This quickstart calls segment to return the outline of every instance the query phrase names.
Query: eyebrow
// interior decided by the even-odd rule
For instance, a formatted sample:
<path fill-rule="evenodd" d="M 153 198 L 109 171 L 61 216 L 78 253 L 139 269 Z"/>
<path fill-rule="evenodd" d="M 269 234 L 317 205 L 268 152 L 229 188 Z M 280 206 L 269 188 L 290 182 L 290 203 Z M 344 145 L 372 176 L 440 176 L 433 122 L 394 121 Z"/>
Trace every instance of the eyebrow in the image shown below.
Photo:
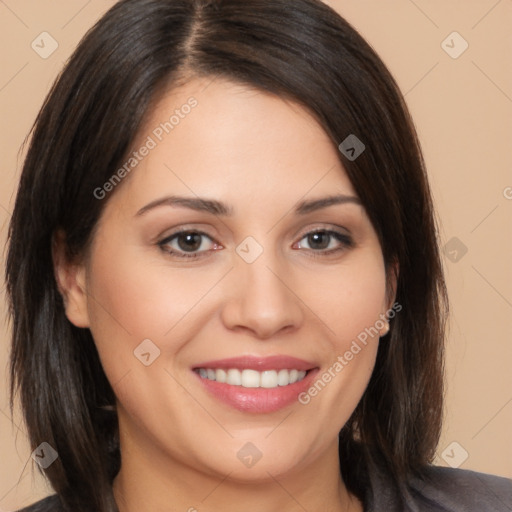
<path fill-rule="evenodd" d="M 302 215 L 307 214 L 313 211 L 324 208 L 334 205 L 351 203 L 354 204 L 362 205 L 361 201 L 358 197 L 354 196 L 342 195 L 335 195 L 318 199 L 300 202 L 295 209 L 295 213 Z"/>
<path fill-rule="evenodd" d="M 164 206 L 171 206 L 183 207 L 198 211 L 203 211 L 214 215 L 225 216 L 229 216 L 233 215 L 233 209 L 224 203 L 219 201 L 205 198 L 180 196 L 168 196 L 163 198 L 153 201 L 143 207 L 137 212 L 136 216 L 140 216 L 156 208 Z M 294 211 L 299 215 L 303 215 L 334 205 L 351 203 L 361 205 L 362 203 L 358 197 L 346 195 L 336 195 L 312 200 L 304 200 L 297 204 Z"/>

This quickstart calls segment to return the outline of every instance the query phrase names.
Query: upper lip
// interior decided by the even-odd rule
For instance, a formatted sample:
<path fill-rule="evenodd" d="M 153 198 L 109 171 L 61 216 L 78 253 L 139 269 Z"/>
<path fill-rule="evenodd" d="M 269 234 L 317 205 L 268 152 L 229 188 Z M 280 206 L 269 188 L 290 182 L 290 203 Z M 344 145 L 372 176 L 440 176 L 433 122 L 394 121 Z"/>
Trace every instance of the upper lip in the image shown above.
<path fill-rule="evenodd" d="M 193 369 L 205 368 L 218 369 L 250 369 L 258 371 L 287 369 L 310 370 L 316 367 L 314 363 L 294 357 L 283 355 L 279 355 L 263 357 L 251 356 L 245 356 L 207 361 L 193 366 Z"/>

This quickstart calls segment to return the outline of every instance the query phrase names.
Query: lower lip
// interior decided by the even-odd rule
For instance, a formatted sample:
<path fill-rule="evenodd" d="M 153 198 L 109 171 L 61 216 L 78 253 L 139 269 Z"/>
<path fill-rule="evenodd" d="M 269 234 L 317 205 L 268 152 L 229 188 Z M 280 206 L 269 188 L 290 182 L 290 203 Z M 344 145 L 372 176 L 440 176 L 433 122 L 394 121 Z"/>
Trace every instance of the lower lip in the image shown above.
<path fill-rule="evenodd" d="M 279 386 L 275 388 L 248 388 L 226 384 L 200 377 L 195 371 L 197 377 L 208 392 L 224 403 L 240 411 L 255 413 L 271 413 L 298 402 L 298 395 L 308 389 L 318 369 L 311 369 L 301 381 L 285 386 Z"/>

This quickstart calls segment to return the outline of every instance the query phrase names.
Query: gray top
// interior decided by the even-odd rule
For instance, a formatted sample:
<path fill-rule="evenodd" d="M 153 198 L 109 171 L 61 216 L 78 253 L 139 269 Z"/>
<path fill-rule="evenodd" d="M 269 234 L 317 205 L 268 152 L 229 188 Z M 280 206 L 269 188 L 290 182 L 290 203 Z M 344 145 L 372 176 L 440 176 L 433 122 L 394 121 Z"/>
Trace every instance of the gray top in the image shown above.
<path fill-rule="evenodd" d="M 411 478 L 407 486 L 403 490 L 393 483 L 390 476 L 382 472 L 370 472 L 370 485 L 365 496 L 365 512 L 512 512 L 512 480 L 492 475 L 467 470 L 448 468 L 436 466 L 427 466 L 421 478 Z"/>
<path fill-rule="evenodd" d="M 406 486 L 400 488 L 386 472 L 376 466 L 366 472 L 365 479 L 367 483 L 363 500 L 365 512 L 512 512 L 512 480 L 492 475 L 467 470 L 447 468 L 435 466 L 426 466 L 421 477 L 411 478 Z M 52 496 L 18 512 L 64 512 L 56 496 Z"/>

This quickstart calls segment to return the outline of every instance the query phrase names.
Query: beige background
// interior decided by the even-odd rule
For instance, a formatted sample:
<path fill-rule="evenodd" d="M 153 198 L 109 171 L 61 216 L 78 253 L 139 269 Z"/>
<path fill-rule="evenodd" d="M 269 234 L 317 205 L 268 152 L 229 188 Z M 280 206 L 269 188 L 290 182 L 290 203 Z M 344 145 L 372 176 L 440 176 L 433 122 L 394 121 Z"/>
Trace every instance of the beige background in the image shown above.
<path fill-rule="evenodd" d="M 512 79 L 511 52 L 512 0 L 332 0 L 328 3 L 348 19 L 375 48 L 393 73 L 404 93 L 420 135 L 440 218 L 443 244 L 449 243 L 444 259 L 452 307 L 451 327 L 447 345 L 447 377 L 446 420 L 436 462 L 512 477 L 512 238 L 512 156 L 510 150 L 512 127 Z M 0 0 L 0 33 L 2 65 L 0 69 L 0 242 L 3 247 L 23 154 L 18 152 L 53 81 L 82 35 L 114 2 L 110 0 Z M 2 278 L 0 307 L 0 511 L 18 508 L 50 493 L 34 467 L 19 417 L 10 418 L 5 385 L 9 338 Z M 58 42 L 58 49 L 44 60 L 31 47 L 31 42 L 45 30 Z M 452 58 L 443 47 L 453 54 L 462 48 L 463 41 L 452 35 L 442 43 L 455 30 L 470 46 L 457 58 Z M 461 258 L 460 243 L 468 248 Z"/>

